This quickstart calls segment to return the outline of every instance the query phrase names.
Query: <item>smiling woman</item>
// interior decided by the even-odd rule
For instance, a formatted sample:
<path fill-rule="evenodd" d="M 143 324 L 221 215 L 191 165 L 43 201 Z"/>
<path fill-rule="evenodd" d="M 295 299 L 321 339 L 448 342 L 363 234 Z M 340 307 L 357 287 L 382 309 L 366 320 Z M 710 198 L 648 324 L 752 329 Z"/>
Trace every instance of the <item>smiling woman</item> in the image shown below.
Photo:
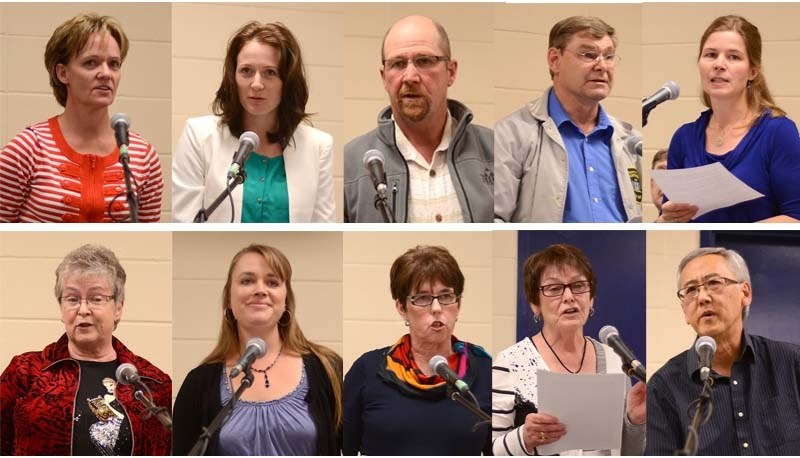
<path fill-rule="evenodd" d="M 115 18 L 89 13 L 76 16 L 63 23 L 54 31 L 47 44 L 44 59 L 54 96 L 65 112 L 27 128 L 11 140 L 0 152 L 0 222 L 123 222 L 129 220 L 129 209 L 124 193 L 124 174 L 114 133 L 110 124 L 109 107 L 115 100 L 121 77 L 121 68 L 129 50 L 129 42 L 119 22 Z M 131 132 L 128 151 L 134 191 L 139 202 L 138 222 L 157 222 L 160 218 L 163 183 L 160 163 L 155 149 L 139 135 Z"/>

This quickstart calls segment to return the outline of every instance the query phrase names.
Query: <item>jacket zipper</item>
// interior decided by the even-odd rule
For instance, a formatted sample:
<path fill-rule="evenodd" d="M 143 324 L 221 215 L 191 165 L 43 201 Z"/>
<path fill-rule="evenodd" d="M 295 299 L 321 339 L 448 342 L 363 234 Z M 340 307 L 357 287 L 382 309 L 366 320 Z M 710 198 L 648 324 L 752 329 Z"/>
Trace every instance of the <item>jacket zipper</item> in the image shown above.
<path fill-rule="evenodd" d="M 397 181 L 395 180 L 393 181 L 392 190 L 392 212 L 396 221 L 397 219 L 396 206 L 398 190 Z"/>
<path fill-rule="evenodd" d="M 475 222 L 474 216 L 473 216 L 469 199 L 458 170 L 455 163 L 455 147 L 462 138 L 467 126 L 473 117 L 467 113 L 458 125 L 455 134 L 448 150 L 453 171 L 454 171 L 462 191 L 466 205 L 467 212 L 469 216 L 469 222 Z"/>

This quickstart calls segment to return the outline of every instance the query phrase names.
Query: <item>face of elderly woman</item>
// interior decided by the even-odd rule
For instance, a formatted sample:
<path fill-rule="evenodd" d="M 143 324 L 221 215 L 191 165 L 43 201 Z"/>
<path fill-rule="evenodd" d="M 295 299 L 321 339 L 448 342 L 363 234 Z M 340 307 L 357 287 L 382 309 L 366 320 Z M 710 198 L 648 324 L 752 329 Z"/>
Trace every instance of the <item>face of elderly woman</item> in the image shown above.
<path fill-rule="evenodd" d="M 121 76 L 121 68 L 122 62 L 119 46 L 116 41 L 109 33 L 94 33 L 89 39 L 84 47 L 76 56 L 72 57 L 66 65 L 58 64 L 56 68 L 57 78 L 68 87 L 68 104 L 73 103 L 86 106 L 108 107 L 113 103 Z"/>
<path fill-rule="evenodd" d="M 539 306 L 531 304 L 535 314 L 540 314 L 543 319 L 543 323 L 550 328 L 566 330 L 570 328 L 583 327 L 588 318 L 590 309 L 593 303 L 586 276 L 571 266 L 549 266 L 543 271 L 540 284 L 543 289 L 538 292 L 539 298 Z M 564 288 L 561 294 L 557 294 L 560 285 L 571 285 Z"/>
<path fill-rule="evenodd" d="M 454 329 L 460 306 L 460 299 L 447 305 L 440 302 L 450 302 L 454 299 L 455 293 L 454 288 L 443 285 L 439 280 L 421 284 L 418 290 L 412 291 L 411 298 L 407 298 L 404 304 L 397 300 L 396 305 L 399 314 L 409 322 L 409 331 L 414 341 L 430 344 L 449 342 Z M 422 304 L 430 300 L 429 296 L 441 296 L 445 296 L 434 300 L 430 305 L 416 305 L 413 303 Z"/>
<path fill-rule="evenodd" d="M 242 47 L 237 58 L 236 79 L 240 102 L 246 113 L 252 116 L 266 116 L 274 114 L 281 102 L 282 84 L 278 71 L 279 59 L 278 52 L 275 47 L 257 41 L 251 40 Z"/>
<path fill-rule="evenodd" d="M 739 33 L 732 31 L 720 31 L 710 34 L 704 45 L 698 62 L 703 90 L 712 98 L 722 99 L 740 97 L 746 91 L 747 81 L 753 79 L 757 74 L 757 70 L 751 67 L 746 50 L 744 40 Z"/>
<path fill-rule="evenodd" d="M 264 257 L 257 253 L 246 253 L 237 262 L 232 272 L 231 287 L 231 307 L 235 318 L 241 326 L 258 327 L 271 327 L 276 325 L 286 308 L 286 302 L 287 290 L 286 285 L 268 265 Z"/>
<path fill-rule="evenodd" d="M 114 328 L 114 323 L 121 318 L 124 303 L 116 303 L 112 297 L 114 293 L 112 283 L 107 275 L 73 273 L 66 276 L 63 282 L 60 301 L 61 318 L 70 342 L 80 348 L 89 349 L 110 345 Z"/>

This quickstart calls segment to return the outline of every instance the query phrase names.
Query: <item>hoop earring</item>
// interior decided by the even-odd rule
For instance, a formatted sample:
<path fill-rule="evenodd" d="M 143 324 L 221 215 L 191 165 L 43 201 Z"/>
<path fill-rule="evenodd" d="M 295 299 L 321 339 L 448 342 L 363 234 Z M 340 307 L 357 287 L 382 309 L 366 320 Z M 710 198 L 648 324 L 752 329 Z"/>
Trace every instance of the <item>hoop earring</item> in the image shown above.
<path fill-rule="evenodd" d="M 283 327 L 287 326 L 291 323 L 292 315 L 291 313 L 287 308 L 282 315 L 278 322 L 278 325 Z M 288 319 L 284 322 L 283 320 L 287 315 L 288 313 Z"/>
<path fill-rule="evenodd" d="M 407 328 L 408 327 L 410 326 L 410 322 L 408 320 L 404 320 L 404 324 Z"/>
<path fill-rule="evenodd" d="M 232 308 L 226 308 L 224 312 L 224 316 L 225 320 L 232 324 L 236 324 L 236 320 L 232 312 Z"/>
<path fill-rule="evenodd" d="M 591 307 L 589 311 L 589 316 L 590 318 L 594 316 L 595 314 L 595 308 L 593 307 Z"/>
<path fill-rule="evenodd" d="M 533 315 L 533 319 L 534 323 L 539 323 L 540 319 L 541 319 L 539 315 L 535 313 Z"/>

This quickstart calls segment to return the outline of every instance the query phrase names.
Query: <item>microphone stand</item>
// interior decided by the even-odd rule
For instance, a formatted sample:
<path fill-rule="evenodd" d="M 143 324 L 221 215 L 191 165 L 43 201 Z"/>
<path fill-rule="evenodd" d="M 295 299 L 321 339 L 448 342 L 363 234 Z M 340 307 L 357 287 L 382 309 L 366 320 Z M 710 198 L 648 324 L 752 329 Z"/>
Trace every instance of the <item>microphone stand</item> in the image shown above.
<path fill-rule="evenodd" d="M 713 384 L 713 380 L 710 376 L 704 384 L 700 396 L 689 406 L 690 410 L 693 404 L 696 408 L 692 417 L 692 422 L 688 429 L 686 440 L 683 448 L 675 452 L 675 456 L 693 456 L 697 454 L 699 443 L 699 427 L 703 425 L 710 417 L 713 409 L 711 387 Z"/>
<path fill-rule="evenodd" d="M 165 428 L 172 428 L 172 418 L 164 407 L 157 407 L 151 399 L 143 393 L 141 389 L 137 389 L 134 393 L 134 397 L 138 400 L 145 406 L 147 415 L 145 418 L 149 418 L 149 416 L 155 415 Z"/>
<path fill-rule="evenodd" d="M 124 178 L 126 189 L 126 197 L 129 209 L 131 223 L 138 223 L 138 203 L 132 188 L 132 176 L 129 164 L 129 160 L 128 145 L 123 144 L 119 146 L 120 152 L 120 156 L 119 160 L 122 165 L 124 173 Z"/>
<path fill-rule="evenodd" d="M 225 190 L 223 190 L 220 194 L 212 203 L 208 208 L 201 208 L 196 215 L 193 222 L 196 223 L 203 223 L 207 221 L 209 217 L 237 186 L 245 182 L 246 178 L 246 173 L 243 167 L 242 167 L 232 180 L 229 180 Z"/>
<path fill-rule="evenodd" d="M 649 113 L 651 112 L 653 108 L 656 108 L 654 106 L 647 108 L 646 109 L 644 105 L 642 108 L 642 127 L 646 126 L 648 122 Z M 645 100 L 644 98 L 643 101 Z"/>
<path fill-rule="evenodd" d="M 388 204 L 385 185 L 380 184 L 376 190 L 374 205 L 381 215 L 384 223 L 396 223 L 394 215 L 390 210 Z"/>
<path fill-rule="evenodd" d="M 240 398 L 244 391 L 252 385 L 253 379 L 253 375 L 249 365 L 245 370 L 245 374 L 239 387 L 233 395 L 232 399 L 223 406 L 221 410 L 208 426 L 203 428 L 202 433 L 193 447 L 190 451 L 187 456 L 204 456 L 211 438 L 224 423 L 232 411 L 235 404 Z"/>

